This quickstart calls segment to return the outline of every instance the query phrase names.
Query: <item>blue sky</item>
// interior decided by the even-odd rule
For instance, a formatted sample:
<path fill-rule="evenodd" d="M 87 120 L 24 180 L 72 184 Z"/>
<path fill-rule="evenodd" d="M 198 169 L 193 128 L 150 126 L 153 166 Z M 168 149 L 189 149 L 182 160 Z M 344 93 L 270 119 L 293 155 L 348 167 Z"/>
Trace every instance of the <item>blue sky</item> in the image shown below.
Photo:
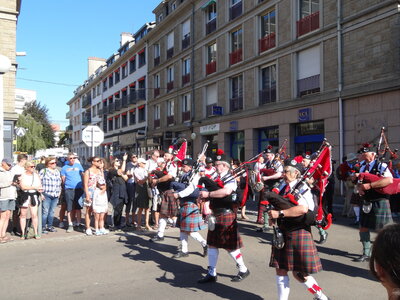
<path fill-rule="evenodd" d="M 52 122 L 60 124 L 62 129 L 69 123 L 65 118 L 68 107 L 65 103 L 72 98 L 74 89 L 87 79 L 87 57 L 94 57 L 108 58 L 119 49 L 120 32 L 129 32 L 134 33 L 146 22 L 154 21 L 153 10 L 162 0 L 23 0 L 17 27 L 17 51 L 24 51 L 28 54 L 23 57 L 17 57 L 18 66 L 16 88 L 37 90 L 37 99 L 41 104 L 45 104 L 49 110 L 49 115 Z M 43 81 L 65 84 L 70 86 L 29 81 L 23 79 Z"/>

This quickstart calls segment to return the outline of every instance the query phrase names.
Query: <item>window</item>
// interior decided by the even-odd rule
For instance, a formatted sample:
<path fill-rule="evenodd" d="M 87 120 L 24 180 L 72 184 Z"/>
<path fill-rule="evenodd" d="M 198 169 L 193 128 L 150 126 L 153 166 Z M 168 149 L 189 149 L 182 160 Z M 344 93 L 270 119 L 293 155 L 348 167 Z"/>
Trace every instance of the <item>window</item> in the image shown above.
<path fill-rule="evenodd" d="M 107 89 L 107 80 L 106 78 L 103 82 L 103 91 L 106 91 Z"/>
<path fill-rule="evenodd" d="M 206 19 L 206 34 L 209 34 L 215 31 L 216 29 L 216 23 L 217 11 L 217 7 L 215 1 L 211 2 L 211 0 L 208 5 L 205 7 Z"/>
<path fill-rule="evenodd" d="M 141 100 L 146 100 L 146 83 L 145 76 L 141 77 L 143 78 L 138 79 L 138 99 Z"/>
<path fill-rule="evenodd" d="M 163 19 L 163 14 L 161 14 L 163 13 L 159 14 L 157 18 L 158 22 L 161 22 Z"/>
<path fill-rule="evenodd" d="M 129 65 L 129 69 L 130 69 L 129 71 L 131 75 L 135 70 L 136 72 L 136 56 L 132 56 L 134 57 L 130 58 Z"/>
<path fill-rule="evenodd" d="M 96 96 L 96 90 L 94 86 L 92 89 L 92 98 L 95 98 Z"/>
<path fill-rule="evenodd" d="M 154 108 L 154 128 L 159 128 L 160 126 L 160 105 L 155 105 Z"/>
<path fill-rule="evenodd" d="M 96 93 L 98 97 L 100 94 L 100 83 L 99 83 L 96 88 Z"/>
<path fill-rule="evenodd" d="M 129 111 L 129 124 L 132 125 L 136 124 L 136 111 L 137 110 L 133 109 Z"/>
<path fill-rule="evenodd" d="M 113 80 L 113 74 L 110 74 L 108 80 L 110 89 L 112 87 L 114 83 Z"/>
<path fill-rule="evenodd" d="M 231 33 L 231 44 L 230 63 L 231 65 L 239 62 L 242 61 L 242 30 L 241 28 L 236 30 Z"/>
<path fill-rule="evenodd" d="M 190 42 L 190 19 L 187 19 L 182 25 L 182 49 L 186 49 L 189 46 Z"/>
<path fill-rule="evenodd" d="M 242 75 L 238 75 L 240 76 L 232 77 L 230 80 L 230 110 L 231 112 L 243 109 L 243 82 Z"/>
<path fill-rule="evenodd" d="M 121 66 L 122 78 L 122 79 L 126 78 L 128 76 L 128 72 L 127 63 L 125 63 Z"/>
<path fill-rule="evenodd" d="M 116 131 L 118 129 L 120 129 L 120 119 L 119 115 L 118 115 L 114 117 L 115 127 Z"/>
<path fill-rule="evenodd" d="M 139 107 L 138 108 L 138 115 L 139 119 L 138 122 L 144 122 L 146 121 L 145 106 L 143 105 Z"/>
<path fill-rule="evenodd" d="M 260 105 L 272 102 L 276 102 L 276 65 L 270 65 L 272 66 L 265 67 L 260 70 L 260 82 L 259 103 Z"/>
<path fill-rule="evenodd" d="M 206 75 L 216 72 L 216 65 L 217 45 L 215 42 L 207 46 L 207 58 L 206 71 Z"/>
<path fill-rule="evenodd" d="M 230 13 L 230 20 L 232 20 L 242 15 L 242 1 L 240 0 L 231 0 L 231 5 L 229 13 Z"/>
<path fill-rule="evenodd" d="M 173 56 L 174 50 L 174 33 L 172 32 L 167 35 L 167 59 L 171 58 Z"/>
<path fill-rule="evenodd" d="M 183 62 L 182 67 L 183 65 L 182 76 L 182 85 L 184 85 L 190 82 L 190 58 L 186 58 L 188 59 L 184 59 Z"/>
<path fill-rule="evenodd" d="M 125 112 L 121 114 L 121 127 L 126 127 L 128 125 L 127 118 L 127 113 Z"/>
<path fill-rule="evenodd" d="M 116 69 L 118 70 L 114 71 L 115 83 L 116 85 L 120 80 L 120 69 Z"/>
<path fill-rule="evenodd" d="M 320 92 L 320 48 L 317 46 L 305 50 L 298 53 L 298 65 L 297 96 L 300 97 L 309 94 L 316 93 Z"/>
<path fill-rule="evenodd" d="M 160 76 L 159 74 L 155 74 L 153 79 L 154 81 L 154 98 L 160 95 Z"/>
<path fill-rule="evenodd" d="M 141 50 L 138 54 L 138 59 L 139 61 L 138 60 L 139 68 L 140 68 L 146 64 L 146 53 L 145 48 Z"/>
<path fill-rule="evenodd" d="M 206 106 L 206 112 L 205 110 L 206 117 L 208 117 L 214 115 L 214 107 L 217 106 L 218 98 L 217 88 L 217 84 L 211 84 L 206 87 L 206 93 L 205 91 L 206 96 L 205 100 Z"/>
<path fill-rule="evenodd" d="M 171 66 L 167 68 L 167 91 L 169 91 L 173 89 L 174 85 L 174 70 L 173 66 Z"/>
<path fill-rule="evenodd" d="M 262 52 L 272 48 L 275 47 L 276 41 L 276 17 L 275 10 L 273 10 L 264 15 L 260 17 L 261 21 L 261 36 L 259 42 L 259 52 Z"/>
<path fill-rule="evenodd" d="M 174 123 L 174 100 L 168 100 L 167 103 L 167 125 L 173 125 Z"/>
<path fill-rule="evenodd" d="M 297 22 L 297 36 L 300 36 L 315 30 L 319 28 L 319 0 L 299 0 L 299 19 Z"/>
<path fill-rule="evenodd" d="M 112 131 L 113 129 L 113 118 L 109 118 L 108 121 L 108 131 Z"/>
<path fill-rule="evenodd" d="M 191 100 L 190 94 L 186 94 L 182 96 L 182 122 L 189 121 L 191 117 L 190 113 L 191 107 Z"/>
<path fill-rule="evenodd" d="M 176 8 L 176 1 L 175 1 L 171 3 L 171 7 L 170 12 L 174 11 Z"/>
<path fill-rule="evenodd" d="M 160 46 L 159 44 L 155 44 L 153 45 L 154 55 L 154 66 L 158 66 L 160 63 Z"/>

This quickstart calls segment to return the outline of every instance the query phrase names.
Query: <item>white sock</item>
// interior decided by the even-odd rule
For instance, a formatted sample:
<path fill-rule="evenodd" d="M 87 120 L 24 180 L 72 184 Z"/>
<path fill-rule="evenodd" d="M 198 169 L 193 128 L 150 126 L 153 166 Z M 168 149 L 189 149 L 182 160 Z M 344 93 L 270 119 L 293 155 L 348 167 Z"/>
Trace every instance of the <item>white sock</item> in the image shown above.
<path fill-rule="evenodd" d="M 239 271 L 243 273 L 247 271 L 247 267 L 245 266 L 244 261 L 242 255 L 240 251 L 240 249 L 235 250 L 230 252 L 229 253 L 236 263 L 239 269 Z"/>
<path fill-rule="evenodd" d="M 276 280 L 278 291 L 278 300 L 287 300 L 289 297 L 290 290 L 289 281 L 289 277 L 287 276 L 278 276 L 277 274 L 276 279 Z"/>
<path fill-rule="evenodd" d="M 218 259 L 219 252 L 218 248 L 210 248 L 209 250 L 208 248 L 208 253 L 209 269 L 208 271 L 210 275 L 215 276 L 217 275 L 216 271 L 216 267 Z"/>
<path fill-rule="evenodd" d="M 167 220 L 165 218 L 161 218 L 159 221 L 158 235 L 159 237 L 163 237 L 164 235 L 165 229 L 167 225 Z"/>
<path fill-rule="evenodd" d="M 328 298 L 323 294 L 322 290 L 318 285 L 315 279 L 311 276 L 307 276 L 307 280 L 303 283 L 307 288 L 309 292 L 313 294 L 316 298 L 317 299 L 324 300 L 328 300 Z"/>
<path fill-rule="evenodd" d="M 191 232 L 190 235 L 192 238 L 199 242 L 202 246 L 203 247 L 205 247 L 207 244 L 206 240 L 203 238 L 199 232 Z"/>
<path fill-rule="evenodd" d="M 360 217 L 360 207 L 358 206 L 353 206 L 353 209 L 356 217 L 356 221 L 359 221 Z"/>
<path fill-rule="evenodd" d="M 181 247 L 182 245 L 181 250 L 182 252 L 187 253 L 188 251 L 188 234 L 185 232 L 180 232 L 180 235 Z"/>

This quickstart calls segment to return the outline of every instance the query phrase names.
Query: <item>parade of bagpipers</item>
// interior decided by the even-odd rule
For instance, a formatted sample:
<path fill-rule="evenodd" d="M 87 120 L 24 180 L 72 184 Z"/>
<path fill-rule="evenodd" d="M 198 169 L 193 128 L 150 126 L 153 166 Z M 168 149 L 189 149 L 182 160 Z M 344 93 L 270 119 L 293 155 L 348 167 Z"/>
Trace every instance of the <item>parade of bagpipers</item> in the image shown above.
<path fill-rule="evenodd" d="M 6 265 L 12 251 L 25 258 L 24 249 L 31 247 L 34 254 L 68 250 L 57 245 L 67 241 L 90 249 L 80 267 L 99 255 L 107 257 L 122 246 L 130 250 L 114 260 L 95 261 L 78 276 L 79 259 L 68 264 L 56 257 L 57 262 L 82 281 L 92 282 L 86 270 L 100 274 L 92 265 L 108 267 L 103 273 L 117 274 L 128 257 L 141 274 L 121 273 L 124 280 L 135 277 L 143 288 L 139 297 L 211 299 L 400 299 L 400 159 L 397 154 L 400 142 L 400 3 L 393 0 L 280 0 L 156 0 L 128 3 L 118 0 L 112 8 L 106 0 L 70 4 L 80 12 L 71 11 L 62 3 L 53 4 L 58 9 L 49 10 L 51 0 L 36 6 L 24 0 L 0 0 L 0 252 L 5 251 L 0 265 Z M 71 281 L 77 292 L 70 295 L 62 293 L 61 298 L 135 297 L 120 289 L 110 276 L 111 283 L 98 277 L 93 291 Z M 47 38 L 63 46 L 56 62 L 37 45 L 31 37 L 52 28 L 36 14 L 48 10 L 56 33 L 48 33 Z M 8 299 L 61 295 L 51 287 L 44 293 L 29 285 L 14 295 L 10 287 L 4 289 Z M 98 28 L 81 41 L 81 28 L 100 22 L 94 16 L 103 16 L 110 31 Z M 67 30 L 60 20 L 76 13 L 76 23 Z M 177 287 L 183 290 L 172 296 L 160 290 Z M 264 283 L 257 283 L 261 271 L 269 274 Z M 75 40 L 63 43 L 69 32 L 76 32 Z M 87 39 L 98 42 L 97 48 L 86 48 Z M 143 277 L 160 271 L 165 272 L 157 278 Z M 34 266 L 27 260 L 22 263 L 28 268 Z M 111 35 L 120 39 L 111 43 Z M 33 60 L 43 65 L 35 68 Z M 157 264 L 135 264 L 146 261 Z"/>

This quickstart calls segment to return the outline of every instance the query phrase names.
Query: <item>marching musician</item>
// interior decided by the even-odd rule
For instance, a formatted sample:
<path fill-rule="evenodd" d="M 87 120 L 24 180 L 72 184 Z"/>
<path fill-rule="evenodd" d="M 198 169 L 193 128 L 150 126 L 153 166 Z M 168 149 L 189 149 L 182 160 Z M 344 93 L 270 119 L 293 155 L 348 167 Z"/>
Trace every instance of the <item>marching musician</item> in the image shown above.
<path fill-rule="evenodd" d="M 371 183 L 359 184 L 359 190 L 360 194 L 364 200 L 364 204 L 360 216 L 360 231 L 359 229 L 360 240 L 363 246 L 363 253 L 356 261 L 361 262 L 368 261 L 370 257 L 370 250 L 371 246 L 370 235 L 370 230 L 376 230 L 380 229 L 387 224 L 393 222 L 391 212 L 389 200 L 389 196 L 378 192 L 373 189 L 378 188 L 382 188 L 392 183 L 393 182 L 393 178 L 387 164 L 378 161 L 376 153 L 374 152 L 369 144 L 364 144 L 360 151 L 361 151 L 363 160 L 360 167 L 360 173 L 367 172 L 375 175 L 379 175 L 384 178 Z"/>
<path fill-rule="evenodd" d="M 164 241 L 164 234 L 167 224 L 168 218 L 176 218 L 178 210 L 177 203 L 173 197 L 166 192 L 170 189 L 170 183 L 177 177 L 178 169 L 177 165 L 174 161 L 174 155 L 170 147 L 170 151 L 164 153 L 165 168 L 162 175 L 158 178 L 152 179 L 152 186 L 156 186 L 161 195 L 161 204 L 159 214 L 159 221 L 158 232 L 154 237 L 149 240 L 152 242 Z"/>
<path fill-rule="evenodd" d="M 217 178 L 218 175 L 216 169 L 213 164 L 214 163 L 212 158 L 210 157 L 206 157 L 205 160 L 205 165 L 206 163 L 204 170 L 205 175 L 210 178 L 213 179 Z"/>
<path fill-rule="evenodd" d="M 219 251 L 219 247 L 227 250 L 230 255 L 234 260 L 239 269 L 239 273 L 230 280 L 234 282 L 239 282 L 246 278 L 250 273 L 244 262 L 240 249 L 243 245 L 238 230 L 236 215 L 236 204 L 234 203 L 232 194 L 237 190 L 237 184 L 235 178 L 231 177 L 225 184 L 220 184 L 221 188 L 214 191 L 201 191 L 199 197 L 210 200 L 210 207 L 215 217 L 215 228 L 210 227 L 210 218 L 209 221 L 209 228 L 207 237 L 208 253 L 208 261 L 209 265 L 207 274 L 197 282 L 202 283 L 217 282 L 217 275 L 216 266 L 218 261 Z M 225 177 L 230 171 L 230 164 L 225 154 L 220 150 L 218 150 L 215 162 L 215 166 L 219 176 L 217 180 Z"/>
<path fill-rule="evenodd" d="M 178 225 L 179 223 L 180 232 L 181 250 L 172 257 L 175 258 L 188 257 L 188 237 L 191 236 L 192 238 L 200 243 L 203 249 L 203 256 L 207 256 L 207 242 L 201 235 L 199 231 L 205 228 L 205 225 L 201 213 L 197 204 L 198 192 L 197 186 L 200 176 L 197 172 L 189 183 L 189 180 L 192 176 L 193 167 L 195 163 L 195 161 L 191 159 L 184 159 L 182 162 L 182 168 L 183 174 L 180 180 L 184 187 L 179 191 L 174 192 L 174 198 L 180 200 L 180 207 Z"/>
<path fill-rule="evenodd" d="M 315 244 L 313 240 L 309 223 L 306 218 L 306 214 L 314 210 L 314 201 L 309 187 L 305 186 L 298 200 L 298 205 L 279 211 L 274 209 L 269 211 L 269 217 L 273 219 L 278 219 L 278 225 L 284 236 L 285 243 L 283 248 L 279 249 L 273 246 L 271 254 L 270 267 L 276 268 L 276 280 L 278 291 L 278 298 L 281 300 L 288 299 L 290 291 L 289 282 L 288 271 L 292 271 L 294 278 L 305 285 L 308 290 L 312 293 L 315 299 L 328 299 L 319 286 L 314 278 L 309 275 L 320 271 L 322 267 Z M 283 172 L 283 177 L 284 183 L 280 187 L 280 194 L 283 196 L 287 195 L 296 185 L 299 181 L 303 168 L 302 164 L 294 160 L 286 160 Z M 304 217 L 299 219 L 302 215 Z"/>

